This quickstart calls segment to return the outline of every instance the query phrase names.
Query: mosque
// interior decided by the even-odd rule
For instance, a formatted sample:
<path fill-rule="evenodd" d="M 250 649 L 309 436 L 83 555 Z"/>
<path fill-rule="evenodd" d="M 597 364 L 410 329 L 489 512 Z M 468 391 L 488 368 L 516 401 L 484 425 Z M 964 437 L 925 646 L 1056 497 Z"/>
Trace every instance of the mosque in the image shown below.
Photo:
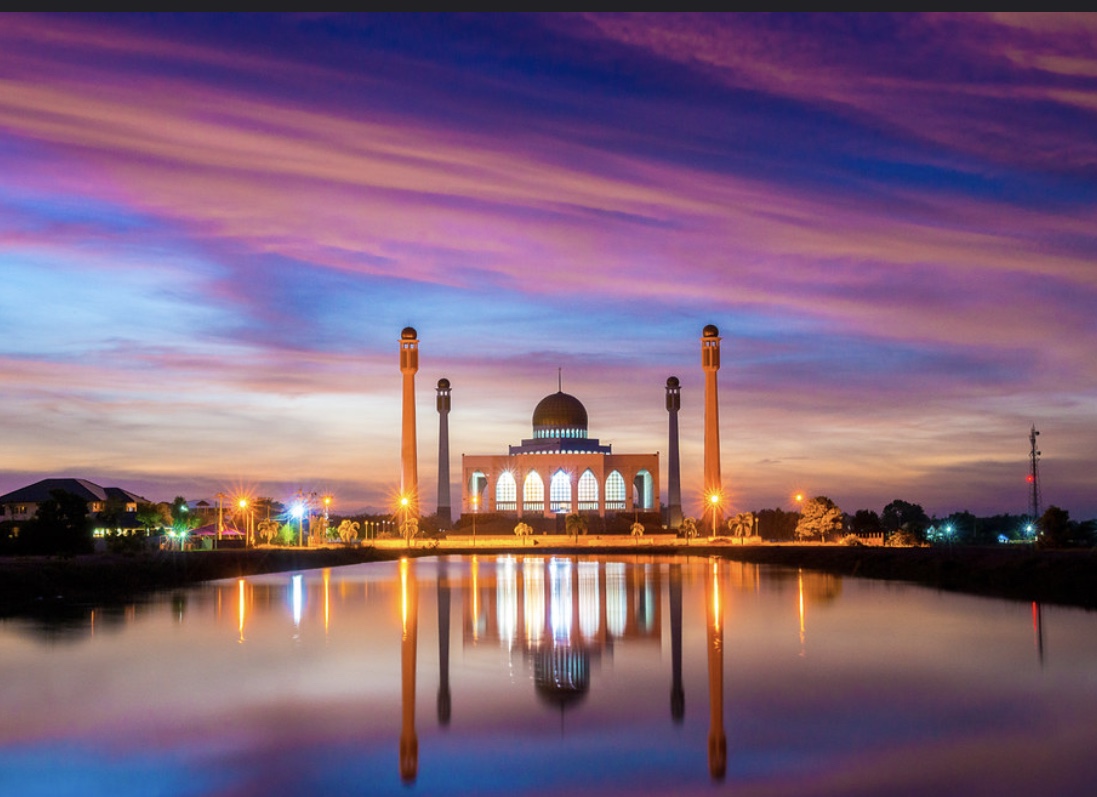
<path fill-rule="evenodd" d="M 575 396 L 559 391 L 545 397 L 537 404 L 532 417 L 532 437 L 510 447 L 506 455 L 462 455 L 462 510 L 468 513 L 482 512 L 551 517 L 557 514 L 589 512 L 605 517 L 607 512 L 651 512 L 659 509 L 659 453 L 614 454 L 610 446 L 588 436 L 588 412 Z"/>
<path fill-rule="evenodd" d="M 587 411 L 581 401 L 559 389 L 541 400 L 533 411 L 531 437 L 509 447 L 506 455 L 462 455 L 462 514 L 484 514 L 550 518 L 576 513 L 622 514 L 660 512 L 659 453 L 614 454 L 611 446 L 589 436 Z M 714 530 L 722 519 L 717 375 L 720 365 L 720 336 L 716 325 L 708 324 L 701 333 L 701 357 L 704 376 L 704 508 L 711 517 Z M 400 335 L 400 368 L 403 379 L 403 400 L 401 446 L 401 501 L 408 517 L 420 517 L 417 469 L 417 440 L 415 406 L 415 378 L 419 365 L 418 331 L 406 326 Z M 668 489 L 667 526 L 677 529 L 682 522 L 678 418 L 681 382 L 673 376 L 666 380 L 666 408 L 668 412 Z M 451 384 L 445 377 L 437 382 L 437 408 L 439 416 L 438 487 L 437 517 L 447 527 L 452 521 L 449 490 L 449 436 L 448 417 L 451 406 Z"/>

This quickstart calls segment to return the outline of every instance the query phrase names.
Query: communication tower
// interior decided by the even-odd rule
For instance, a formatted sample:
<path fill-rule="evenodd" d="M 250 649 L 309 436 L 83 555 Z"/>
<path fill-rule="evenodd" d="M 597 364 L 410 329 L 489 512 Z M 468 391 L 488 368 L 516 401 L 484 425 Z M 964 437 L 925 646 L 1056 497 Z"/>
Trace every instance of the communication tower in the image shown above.
<path fill-rule="evenodd" d="M 1037 448 L 1037 438 L 1040 433 L 1033 424 L 1030 431 L 1030 470 L 1028 478 L 1031 488 L 1030 506 L 1033 522 L 1038 521 L 1040 516 L 1040 507 L 1039 460 L 1041 453 Z"/>

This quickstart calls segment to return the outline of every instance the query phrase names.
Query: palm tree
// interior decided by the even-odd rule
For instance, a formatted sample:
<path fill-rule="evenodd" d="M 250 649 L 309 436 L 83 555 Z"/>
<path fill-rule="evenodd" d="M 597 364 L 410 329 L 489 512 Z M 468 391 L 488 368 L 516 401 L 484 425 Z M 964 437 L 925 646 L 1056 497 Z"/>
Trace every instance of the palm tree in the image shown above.
<path fill-rule="evenodd" d="M 631 534 L 636 538 L 636 544 L 638 545 L 640 537 L 642 537 L 644 533 L 644 526 L 637 521 L 631 525 L 630 530 Z"/>
<path fill-rule="evenodd" d="M 753 535 L 754 527 L 754 515 L 748 512 L 738 514 L 733 518 L 729 519 L 727 523 L 728 528 L 734 537 L 747 537 Z"/>
<path fill-rule="evenodd" d="M 515 526 L 514 531 L 515 535 L 521 538 L 528 537 L 533 533 L 532 527 L 528 524 L 524 522 L 520 522 Z"/>
<path fill-rule="evenodd" d="M 588 522 L 585 516 L 580 513 L 571 513 L 566 516 L 565 523 L 566 531 L 568 535 L 574 535 L 576 543 L 579 534 L 581 533 L 585 536 L 588 531 Z"/>

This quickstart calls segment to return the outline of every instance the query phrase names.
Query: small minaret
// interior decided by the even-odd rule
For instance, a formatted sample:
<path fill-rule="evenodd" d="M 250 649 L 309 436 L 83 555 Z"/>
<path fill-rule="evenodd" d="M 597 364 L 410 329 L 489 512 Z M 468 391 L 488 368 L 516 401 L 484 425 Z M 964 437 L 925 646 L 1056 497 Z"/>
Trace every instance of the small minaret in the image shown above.
<path fill-rule="evenodd" d="M 720 467 L 721 461 L 717 373 L 720 367 L 720 338 L 718 328 L 712 324 L 704 326 L 701 344 L 702 366 L 705 378 L 704 416 L 704 492 L 705 514 L 714 513 L 713 528 L 720 527 L 723 513 L 721 503 L 723 499 Z M 715 495 L 717 500 L 713 501 Z"/>
<path fill-rule="evenodd" d="M 681 500 L 678 415 L 680 408 L 680 383 L 678 377 L 672 376 L 666 380 L 666 408 L 669 414 L 668 429 L 668 511 L 667 522 L 670 529 L 680 528 L 683 516 Z"/>
<path fill-rule="evenodd" d="M 452 524 L 448 423 L 448 416 L 451 407 L 450 384 L 449 379 L 443 378 L 438 381 L 436 389 L 437 397 L 436 404 L 439 415 L 438 487 L 437 512 L 438 520 L 440 527 L 448 529 Z"/>
<path fill-rule="evenodd" d="M 401 471 L 401 499 L 408 498 L 408 512 L 410 517 L 419 518 L 418 496 L 416 419 L 415 402 L 415 375 L 418 370 L 418 342 L 416 329 L 407 326 L 401 331 L 400 348 L 400 367 L 403 380 Z"/>

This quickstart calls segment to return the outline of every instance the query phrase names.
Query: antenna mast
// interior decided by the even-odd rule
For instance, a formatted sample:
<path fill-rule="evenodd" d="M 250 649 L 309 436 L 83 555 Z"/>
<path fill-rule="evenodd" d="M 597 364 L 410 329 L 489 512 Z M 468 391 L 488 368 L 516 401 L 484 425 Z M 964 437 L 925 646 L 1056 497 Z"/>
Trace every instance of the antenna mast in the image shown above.
<path fill-rule="evenodd" d="M 1028 480 L 1031 486 L 1031 512 L 1033 523 L 1040 519 L 1040 491 L 1038 466 L 1041 453 L 1037 448 L 1037 437 L 1040 433 L 1033 424 L 1030 431 L 1030 472 L 1028 476 Z"/>

